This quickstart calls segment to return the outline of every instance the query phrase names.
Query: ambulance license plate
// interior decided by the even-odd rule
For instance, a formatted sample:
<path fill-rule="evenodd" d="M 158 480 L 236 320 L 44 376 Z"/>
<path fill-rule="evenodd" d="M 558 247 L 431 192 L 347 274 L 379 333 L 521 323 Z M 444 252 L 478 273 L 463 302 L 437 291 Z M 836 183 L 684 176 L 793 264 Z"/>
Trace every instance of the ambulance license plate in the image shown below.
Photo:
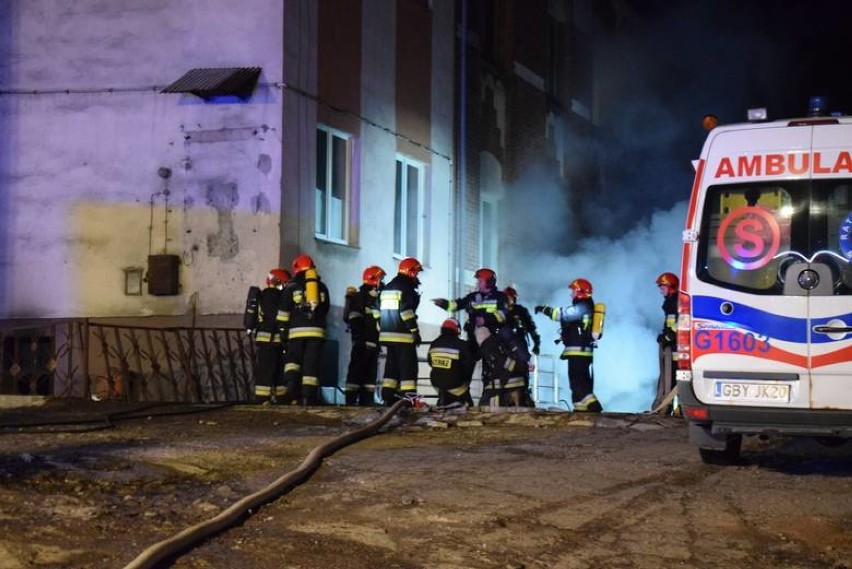
<path fill-rule="evenodd" d="M 716 381 L 714 387 L 714 396 L 717 401 L 767 402 L 786 403 L 790 401 L 790 385 L 785 383 L 750 383 L 723 381 Z"/>

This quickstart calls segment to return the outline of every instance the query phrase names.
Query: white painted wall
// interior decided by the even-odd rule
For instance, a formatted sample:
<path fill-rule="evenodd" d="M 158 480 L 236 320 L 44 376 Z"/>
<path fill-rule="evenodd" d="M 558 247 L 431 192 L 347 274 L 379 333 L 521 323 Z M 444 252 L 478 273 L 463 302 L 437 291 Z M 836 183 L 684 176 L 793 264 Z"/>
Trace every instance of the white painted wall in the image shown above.
<path fill-rule="evenodd" d="M 0 90 L 13 92 L 0 95 L 0 138 L 6 155 L 0 162 L 0 181 L 5 197 L 0 203 L 0 218 L 4 223 L 0 263 L 4 294 L 0 298 L 0 318 L 161 315 L 184 314 L 193 295 L 201 314 L 242 313 L 247 286 L 261 282 L 269 268 L 278 264 L 281 173 L 282 95 L 278 88 L 260 86 L 249 103 L 207 104 L 192 95 L 162 94 L 158 91 L 193 67 L 263 67 L 261 82 L 276 84 L 281 78 L 283 48 L 283 8 L 278 0 L 123 0 L 117 3 L 98 0 L 6 0 L 3 8 L 8 35 L 0 44 Z M 148 254 L 165 252 L 181 256 L 181 295 L 166 297 L 124 295 L 124 267 L 146 267 Z M 173 171 L 167 183 L 157 173 L 162 166 Z M 167 214 L 163 190 L 170 190 Z"/>

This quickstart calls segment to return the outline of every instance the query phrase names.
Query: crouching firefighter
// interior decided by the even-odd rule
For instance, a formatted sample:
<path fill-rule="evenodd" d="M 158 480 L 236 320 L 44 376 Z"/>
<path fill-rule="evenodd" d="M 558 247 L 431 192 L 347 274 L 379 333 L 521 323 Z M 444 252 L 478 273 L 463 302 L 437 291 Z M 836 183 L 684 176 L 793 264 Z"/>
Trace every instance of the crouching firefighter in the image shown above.
<path fill-rule="evenodd" d="M 592 285 L 587 279 L 579 278 L 572 281 L 569 285 L 571 291 L 572 305 L 567 307 L 536 306 L 534 310 L 561 324 L 561 340 L 565 346 L 560 358 L 567 360 L 569 381 L 574 411 L 589 412 L 602 412 L 602 406 L 593 392 L 594 382 L 592 371 L 593 353 L 598 338 L 602 335 L 604 308 L 602 304 L 596 306 L 592 298 Z"/>
<path fill-rule="evenodd" d="M 474 406 L 470 393 L 470 381 L 475 363 L 475 358 L 470 350 L 469 343 L 460 338 L 460 325 L 456 319 L 451 318 L 444 321 L 441 328 L 439 337 L 433 340 L 428 351 L 428 362 L 431 368 L 430 379 L 432 386 L 437 390 L 438 396 L 437 406 L 441 407 L 460 403 L 467 407 Z"/>
<path fill-rule="evenodd" d="M 284 323 L 283 341 L 286 349 L 285 368 L 285 377 L 287 384 L 287 398 L 292 403 L 301 403 L 305 405 L 318 405 L 319 377 L 322 355 L 325 341 L 327 316 L 330 304 L 328 290 L 325 284 L 320 281 L 313 259 L 304 253 L 295 258 L 292 265 L 294 276 L 282 293 L 282 307 Z"/>
<path fill-rule="evenodd" d="M 250 338 L 254 339 L 256 347 L 256 358 L 254 372 L 255 385 L 254 392 L 255 400 L 260 403 L 272 402 L 284 396 L 286 388 L 283 382 L 284 362 L 284 354 L 282 340 L 284 317 L 281 308 L 282 290 L 291 277 L 285 269 L 273 268 L 266 277 L 266 287 L 262 290 L 255 286 L 250 287 L 244 315 L 244 326 Z"/>
<path fill-rule="evenodd" d="M 380 266 L 369 266 L 363 271 L 361 288 L 347 291 L 344 306 L 344 320 L 351 335 L 352 346 L 345 388 L 346 405 L 354 405 L 369 406 L 374 404 L 374 398 L 378 367 L 378 344 L 379 336 L 378 319 L 379 315 L 378 294 L 385 272 Z"/>
<path fill-rule="evenodd" d="M 505 293 L 496 289 L 496 274 L 492 269 L 480 268 L 474 275 L 477 285 L 477 290 L 461 298 L 451 301 L 443 298 L 433 299 L 435 304 L 451 313 L 461 310 L 466 310 L 468 315 L 468 329 L 472 331 L 483 365 L 483 391 L 480 406 L 500 406 L 503 399 L 515 406 L 521 406 L 521 392 L 524 388 L 524 378 L 518 372 L 515 359 L 511 357 L 509 348 L 504 338 L 506 333 L 501 333 L 501 329 L 507 325 L 508 302 Z"/>

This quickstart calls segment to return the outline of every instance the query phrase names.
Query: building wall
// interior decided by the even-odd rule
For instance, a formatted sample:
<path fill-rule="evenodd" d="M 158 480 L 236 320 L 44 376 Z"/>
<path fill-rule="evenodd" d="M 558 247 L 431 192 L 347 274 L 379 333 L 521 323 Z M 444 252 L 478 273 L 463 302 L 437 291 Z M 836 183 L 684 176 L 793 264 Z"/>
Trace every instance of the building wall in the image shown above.
<path fill-rule="evenodd" d="M 247 0 L 241 4 L 220 0 L 127 0 L 110 4 L 92 0 L 10 0 L 2 5 L 13 33 L 0 43 L 3 66 L 0 105 L 4 113 L 0 134 L 6 155 L 0 165 L 0 181 L 7 199 L 0 201 L 3 236 L 1 318 L 174 315 L 194 310 L 202 314 L 242 313 L 247 286 L 261 282 L 267 270 L 278 262 L 281 172 L 282 96 L 277 87 L 282 72 L 282 6 L 275 0 Z M 191 68 L 262 66 L 261 83 L 249 102 L 211 104 L 189 94 L 163 94 L 159 91 Z M 174 296 L 125 295 L 124 267 L 146 267 L 148 255 L 166 252 L 180 257 L 180 293 Z"/>
<path fill-rule="evenodd" d="M 285 31 L 284 150 L 284 194 L 282 206 L 282 258 L 286 262 L 301 251 L 313 256 L 324 282 L 329 286 L 333 307 L 328 335 L 337 353 L 339 376 L 344 376 L 349 357 L 349 338 L 342 327 L 340 311 L 347 286 L 359 286 L 363 269 L 374 264 L 383 267 L 391 279 L 396 273 L 400 259 L 393 254 L 395 163 L 398 152 L 426 163 L 426 188 L 421 239 L 424 243 L 421 293 L 424 299 L 418 311 L 425 338 L 433 336 L 445 315 L 425 299 L 449 296 L 453 285 L 454 189 L 452 177 L 454 89 L 454 1 L 439 0 L 429 3 L 418 0 L 348 2 L 344 0 L 286 0 L 284 10 Z M 319 122 L 353 135 L 353 173 L 349 221 L 351 225 L 347 244 L 332 242 L 315 237 L 314 211 L 316 126 Z M 326 76 L 341 68 L 349 79 Z M 358 28 L 359 45 L 352 45 L 355 24 Z M 353 68 L 358 70 L 357 86 L 350 81 Z M 353 5 L 360 7 L 360 14 L 352 14 Z"/>

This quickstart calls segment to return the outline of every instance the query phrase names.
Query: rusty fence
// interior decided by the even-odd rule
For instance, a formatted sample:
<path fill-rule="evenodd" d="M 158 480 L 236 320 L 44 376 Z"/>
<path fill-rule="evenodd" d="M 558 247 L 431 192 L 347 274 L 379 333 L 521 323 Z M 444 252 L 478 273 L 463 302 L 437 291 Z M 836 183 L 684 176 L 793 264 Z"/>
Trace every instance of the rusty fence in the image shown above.
<path fill-rule="evenodd" d="M 44 323 L 0 327 L 0 394 L 38 395 L 134 401 L 231 402 L 248 401 L 253 391 L 254 345 L 240 328 L 217 328 L 147 327 L 99 323 L 86 319 L 72 319 Z"/>

